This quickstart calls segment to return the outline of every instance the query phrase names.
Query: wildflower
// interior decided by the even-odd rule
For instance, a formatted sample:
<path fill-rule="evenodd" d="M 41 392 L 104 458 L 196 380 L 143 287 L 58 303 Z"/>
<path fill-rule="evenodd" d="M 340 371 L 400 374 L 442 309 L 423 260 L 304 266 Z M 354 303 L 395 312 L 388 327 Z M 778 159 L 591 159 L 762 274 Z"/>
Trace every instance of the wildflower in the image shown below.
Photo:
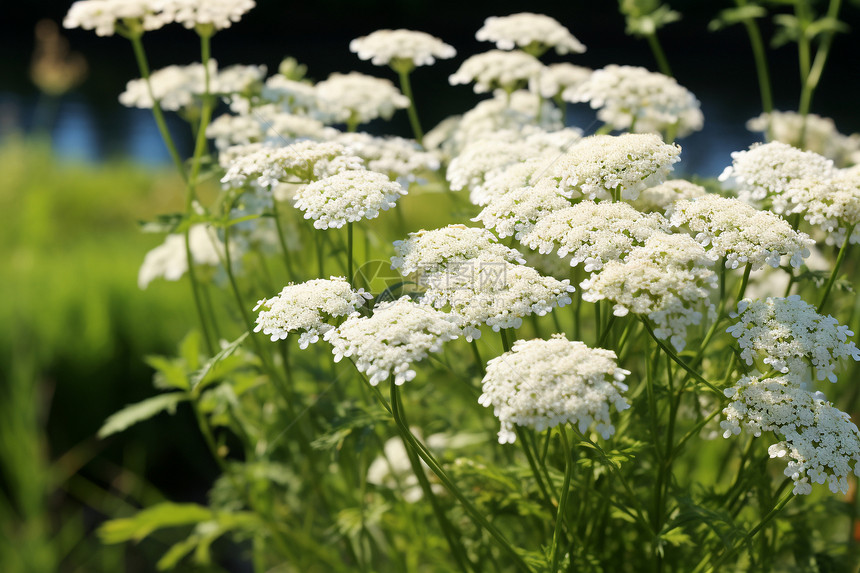
<path fill-rule="evenodd" d="M 564 100 L 575 103 L 586 102 L 594 109 L 598 110 L 598 118 L 615 129 L 641 133 L 666 133 L 670 131 L 677 137 L 684 137 L 703 128 L 703 118 L 699 102 L 692 93 L 680 85 L 671 77 L 635 66 L 619 66 L 613 64 L 594 72 L 584 81 L 565 90 L 561 95 Z"/>
<path fill-rule="evenodd" d="M 576 423 L 581 433 L 592 425 L 606 440 L 616 431 L 609 416 L 610 405 L 620 412 L 630 407 L 621 394 L 628 389 L 623 380 L 631 373 L 617 366 L 615 353 L 609 350 L 589 348 L 581 341 L 568 341 L 562 334 L 556 334 L 549 340 L 517 340 L 510 351 L 488 361 L 479 404 L 494 408 L 494 415 L 500 420 L 499 443 L 513 443 L 516 439 L 513 425 L 528 426 L 539 432 L 561 424 Z"/>
<path fill-rule="evenodd" d="M 435 58 L 448 59 L 456 56 L 456 50 L 441 40 L 424 32 L 401 29 L 394 30 L 382 29 L 351 41 L 349 47 L 350 51 L 356 53 L 361 60 L 371 60 L 372 64 L 379 66 L 390 65 L 396 69 L 405 65 L 412 67 L 435 64 Z"/>
<path fill-rule="evenodd" d="M 178 281 L 188 269 L 188 265 L 185 236 L 181 234 L 169 234 L 163 244 L 153 249 L 146 254 L 138 274 L 138 287 L 144 290 L 151 281 L 158 277 L 170 281 Z M 189 246 L 193 262 L 198 265 L 218 266 L 225 253 L 223 243 L 219 240 L 214 229 L 202 224 L 191 226 L 189 233 Z"/>
<path fill-rule="evenodd" d="M 215 30 L 221 30 L 229 27 L 234 23 L 239 21 L 243 15 L 255 6 L 255 2 L 251 0 L 162 0 L 160 3 L 165 14 L 173 21 L 180 23 L 189 29 L 210 26 Z"/>
<path fill-rule="evenodd" d="M 821 315 L 798 295 L 793 295 L 786 298 L 769 297 L 763 300 L 742 300 L 738 305 L 738 311 L 731 316 L 740 319 L 726 331 L 736 338 L 741 349 L 741 356 L 749 366 L 758 358 L 779 372 L 802 384 L 811 381 L 810 368 L 814 370 L 818 380 L 826 379 L 835 383 L 837 379 L 834 370 L 840 359 L 850 358 L 856 361 L 860 360 L 860 352 L 853 341 L 847 340 L 855 334 L 847 326 L 839 325 L 834 317 Z"/>
<path fill-rule="evenodd" d="M 156 30 L 171 22 L 170 18 L 160 10 L 161 1 L 155 0 L 78 0 L 72 4 L 62 23 L 65 28 L 80 28 L 88 30 L 94 30 L 98 36 L 111 36 L 118 32 L 125 34 L 131 32 L 130 28 L 140 27 L 140 31 L 149 31 Z"/>
<path fill-rule="evenodd" d="M 564 62 L 549 65 L 544 67 L 541 73 L 538 77 L 532 79 L 529 85 L 530 91 L 540 94 L 544 98 L 555 98 L 560 96 L 566 89 L 575 87 L 587 80 L 593 71 L 592 69 Z"/>
<path fill-rule="evenodd" d="M 750 264 L 755 271 L 767 264 L 774 268 L 780 267 L 781 256 L 788 256 L 792 267 L 798 268 L 810 253 L 810 248 L 815 242 L 804 233 L 798 233 L 782 218 L 770 211 L 762 211 L 740 200 L 709 194 L 694 199 L 677 201 L 666 211 L 673 227 L 685 226 L 695 234 L 695 239 L 708 249 L 709 253 L 717 259 L 726 257 L 725 267 L 735 269 L 740 265 Z"/>
<path fill-rule="evenodd" d="M 358 370 L 368 376 L 371 385 L 376 385 L 390 376 L 394 377 L 395 384 L 400 385 L 416 377 L 416 372 L 412 369 L 413 363 L 423 360 L 431 352 L 439 352 L 444 342 L 458 338 L 460 332 L 449 316 L 426 305 L 417 303 L 405 296 L 398 300 L 378 303 L 370 317 L 364 317 L 356 313 L 351 316 L 338 327 L 325 333 L 323 338 L 333 346 L 334 361 L 338 362 L 345 357 L 353 358 Z"/>
<path fill-rule="evenodd" d="M 298 341 L 300 348 L 305 349 L 310 344 L 318 341 L 319 337 L 335 327 L 328 323 L 334 319 L 351 315 L 368 300 L 373 297 L 362 289 L 354 290 L 344 277 L 332 277 L 328 279 L 316 279 L 298 284 L 291 284 L 283 288 L 279 294 L 272 298 L 259 300 L 253 310 L 259 311 L 254 332 L 262 332 L 274 341 L 286 339 L 291 332 L 301 331 Z"/>
<path fill-rule="evenodd" d="M 475 35 L 477 40 L 494 42 L 500 50 L 513 50 L 516 46 L 538 57 L 549 49 L 554 48 L 557 53 L 562 55 L 570 53 L 583 53 L 587 49 L 569 31 L 556 20 L 546 15 L 525 12 L 502 17 L 489 17 Z"/>
<path fill-rule="evenodd" d="M 539 155 L 526 159 L 518 163 L 513 163 L 495 172 L 488 174 L 485 181 L 470 192 L 470 201 L 476 205 L 488 207 L 492 204 L 497 203 L 489 212 L 498 214 L 504 218 L 510 218 L 507 214 L 516 217 L 512 222 L 532 224 L 539 213 L 530 211 L 528 206 L 521 216 L 515 214 L 520 211 L 516 206 L 525 200 L 529 204 L 539 205 L 542 201 L 549 201 L 555 205 L 568 206 L 557 201 L 556 196 L 570 199 L 572 194 L 563 189 L 556 188 L 550 185 L 536 185 L 559 157 L 560 153 L 546 150 Z M 534 194 L 533 199 L 528 196 L 529 192 Z M 511 231 L 504 236 L 513 235 Z M 485 224 L 488 228 L 494 226 Z M 511 197 L 505 197 L 512 193 Z"/>
<path fill-rule="evenodd" d="M 838 131 L 833 120 L 813 114 L 802 115 L 793 111 L 774 111 L 770 113 L 764 113 L 749 120 L 746 125 L 747 129 L 754 132 L 769 133 L 770 139 L 791 145 L 795 145 L 804 150 L 812 151 L 834 161 L 835 165 L 845 165 L 851 161 L 851 156 L 860 149 L 860 137 L 856 134 L 849 136 L 844 135 Z M 805 134 L 801 141 L 801 133 Z"/>
<path fill-rule="evenodd" d="M 557 255 L 563 258 L 571 255 L 569 263 L 572 267 L 582 263 L 586 272 L 599 271 L 607 261 L 621 259 L 636 246 L 642 246 L 654 232 L 668 232 L 668 222 L 659 214 L 644 215 L 626 203 L 583 201 L 572 206 L 553 211 L 538 219 L 534 227 L 519 239 L 523 244 L 543 254 L 550 254 L 557 246 Z"/>
<path fill-rule="evenodd" d="M 366 133 L 339 133 L 334 140 L 347 147 L 353 153 L 365 161 L 368 169 L 378 172 L 387 174 L 392 180 L 402 177 L 410 181 L 415 180 L 417 174 L 424 171 L 434 171 L 440 168 L 440 162 L 436 156 L 424 150 L 418 143 L 413 140 L 393 136 L 383 137 L 373 136 Z"/>
<path fill-rule="evenodd" d="M 507 52 L 499 50 L 490 51 L 471 56 L 464 61 L 456 72 L 448 78 L 451 85 L 467 84 L 475 81 L 474 93 L 483 93 L 490 92 L 498 88 L 507 93 L 511 93 L 524 86 L 532 79 L 537 77 L 541 74 L 543 66 L 538 59 L 524 52 Z"/>
<path fill-rule="evenodd" d="M 236 149 L 228 148 L 227 153 L 231 159 L 226 173 L 220 181 L 229 186 L 239 187 L 252 181 L 263 188 L 271 188 L 280 181 L 293 182 L 311 182 L 347 170 L 360 170 L 364 168 L 364 163 L 360 158 L 349 153 L 348 149 L 340 144 L 332 142 L 302 141 L 285 146 L 265 145 L 253 144 Z"/>
<path fill-rule="evenodd" d="M 314 220 L 313 226 L 318 229 L 339 228 L 347 223 L 376 218 L 381 210 L 387 210 L 395 206 L 398 198 L 408 193 L 399 183 L 391 181 L 387 175 L 362 169 L 343 171 L 315 181 L 299 189 L 295 194 L 295 207 L 304 212 L 304 218 Z"/>
<path fill-rule="evenodd" d="M 614 302 L 613 312 L 614 316 L 624 316 L 631 312 L 638 315 L 644 315 L 656 323 L 655 335 L 662 339 L 669 339 L 673 346 L 681 352 L 686 344 L 686 327 L 701 323 L 702 312 L 698 309 L 703 302 L 711 311 L 714 307 L 707 302 L 709 289 L 716 286 L 717 276 L 709 267 L 714 263 L 703 247 L 688 235 L 655 233 L 641 246 L 633 248 L 622 261 L 608 261 L 602 270 L 581 283 L 583 300 L 594 302 L 605 299 Z"/>
<path fill-rule="evenodd" d="M 860 432 L 847 414 L 837 409 L 818 392 L 813 393 L 796 385 L 785 377 L 764 378 L 756 374 L 742 377 L 736 385 L 724 391 L 732 401 L 723 411 L 726 419 L 720 423 L 726 438 L 739 434 L 743 426 L 757 438 L 764 432 L 772 432 L 782 437 L 781 441 L 768 447 L 770 458 L 790 458 L 784 474 L 794 481 L 793 494 L 811 494 L 811 483 L 828 484 L 831 492 L 848 493 L 848 475 L 860 476 Z"/>
<path fill-rule="evenodd" d="M 244 145 L 262 140 L 264 133 L 263 129 L 258 118 L 250 115 L 244 115 L 222 114 L 212 121 L 206 128 L 206 137 L 215 140 L 215 145 L 218 150 L 222 150 L 234 145 Z"/>
<path fill-rule="evenodd" d="M 641 191 L 664 181 L 673 164 L 679 161 L 680 148 L 663 142 L 658 135 L 646 134 L 625 134 L 620 136 L 598 135 L 587 137 L 571 147 L 552 164 L 537 185 L 546 184 L 573 198 L 602 199 L 612 199 L 614 193 L 622 199 L 635 200 Z"/>
<path fill-rule="evenodd" d="M 475 259 L 482 255 L 495 260 L 524 263 L 522 256 L 517 250 L 499 244 L 493 234 L 485 229 L 456 224 L 428 231 L 424 230 L 410 233 L 408 239 L 395 241 L 393 245 L 396 253 L 391 259 L 391 269 L 397 269 L 404 276 L 417 272 L 430 274 L 446 272 L 450 265 Z"/>
<path fill-rule="evenodd" d="M 350 127 L 365 123 L 380 117 L 389 120 L 397 109 L 404 109 L 410 106 L 409 99 L 405 96 L 388 80 L 374 77 L 355 72 L 345 74 L 333 73 L 327 79 L 316 84 L 315 89 L 321 114 L 332 123 L 345 123 Z"/>
<path fill-rule="evenodd" d="M 797 204 L 796 210 L 806 208 L 803 217 L 808 223 L 820 227 L 825 233 L 825 243 L 831 245 L 842 243 L 850 228 L 849 244 L 860 244 L 860 178 L 855 170 L 843 169 L 838 170 L 828 186 L 820 187 L 806 187 L 793 194 L 792 201 Z"/>
<path fill-rule="evenodd" d="M 675 202 L 684 199 L 691 199 L 705 195 L 707 192 L 705 188 L 701 186 L 682 179 L 668 180 L 658 185 L 643 190 L 633 204 L 637 209 L 646 212 L 663 211 Z"/>
<path fill-rule="evenodd" d="M 281 104 L 289 111 L 294 113 L 315 111 L 318 107 L 318 99 L 317 92 L 314 86 L 307 82 L 290 79 L 280 74 L 275 74 L 266 79 L 261 94 L 265 100 Z"/>

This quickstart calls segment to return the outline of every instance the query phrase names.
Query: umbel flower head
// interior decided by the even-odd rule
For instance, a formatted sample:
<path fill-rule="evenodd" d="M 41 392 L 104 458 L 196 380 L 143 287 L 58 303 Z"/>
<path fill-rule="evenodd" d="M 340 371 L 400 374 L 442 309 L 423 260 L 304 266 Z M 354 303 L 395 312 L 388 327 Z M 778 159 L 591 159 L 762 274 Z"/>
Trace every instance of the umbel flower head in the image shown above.
<path fill-rule="evenodd" d="M 325 119 L 332 123 L 345 123 L 350 126 L 363 124 L 377 118 L 390 119 L 396 110 L 408 108 L 411 102 L 389 80 L 366 75 L 356 72 L 351 72 L 347 74 L 333 73 L 327 79 L 316 84 L 315 88 L 320 112 Z"/>
<path fill-rule="evenodd" d="M 557 256 L 564 258 L 570 256 L 570 265 L 575 266 L 584 263 L 585 272 L 599 271 L 606 262 L 621 259 L 636 246 L 642 246 L 651 235 L 658 232 L 667 232 L 669 228 L 668 221 L 660 214 L 643 214 L 626 203 L 583 201 L 572 206 L 552 212 L 539 219 L 531 230 L 523 234 L 520 240 L 523 244 L 544 254 L 552 253 L 556 247 Z"/>
<path fill-rule="evenodd" d="M 598 109 L 598 119 L 618 130 L 627 130 L 638 133 L 666 133 L 670 131 L 677 137 L 684 137 L 703 128 L 703 118 L 699 102 L 694 95 L 672 78 L 640 67 L 612 65 L 594 72 L 584 81 L 568 88 L 562 94 L 563 99 L 574 103 L 587 102 L 594 109 Z"/>
<path fill-rule="evenodd" d="M 553 98 L 560 97 L 565 90 L 579 85 L 588 79 L 593 71 L 589 68 L 575 65 L 565 62 L 546 65 L 538 78 L 533 79 L 529 86 L 530 91 L 540 94 L 543 98 Z"/>
<path fill-rule="evenodd" d="M 516 439 L 513 425 L 526 426 L 539 431 L 569 422 L 577 424 L 580 431 L 585 432 L 592 424 L 606 440 L 616 431 L 609 417 L 611 405 L 619 412 L 628 408 L 630 404 L 620 395 L 628 389 L 623 381 L 630 372 L 617 366 L 615 353 L 609 350 L 589 348 L 581 341 L 568 341 L 562 334 L 556 334 L 549 340 L 517 340 L 511 350 L 488 362 L 479 403 L 486 407 L 492 407 L 502 426 L 498 434 L 500 443 L 513 443 Z"/>
<path fill-rule="evenodd" d="M 748 264 L 756 271 L 766 264 L 778 268 L 782 256 L 788 256 L 792 267 L 798 268 L 809 254 L 814 241 L 805 234 L 795 231 L 788 222 L 772 212 L 759 210 L 745 202 L 732 198 L 725 198 L 711 193 L 694 199 L 679 201 L 670 206 L 667 212 L 673 227 L 686 226 L 714 258 L 726 258 L 726 267 L 734 269 L 741 265 Z"/>
<path fill-rule="evenodd" d="M 349 47 L 350 51 L 356 53 L 361 60 L 371 60 L 372 64 L 379 66 L 389 65 L 399 72 L 401 68 L 407 71 L 414 67 L 434 64 L 436 59 L 448 59 L 456 56 L 456 50 L 441 40 L 425 32 L 402 29 L 382 29 L 351 41 Z"/>
<path fill-rule="evenodd" d="M 475 93 L 484 93 L 499 89 L 509 93 L 527 85 L 530 80 L 539 76 L 543 70 L 543 66 L 538 59 L 524 52 L 517 51 L 509 52 L 497 50 L 490 51 L 474 55 L 466 59 L 455 73 L 449 77 L 449 84 L 454 85 L 467 84 L 475 81 L 473 89 Z"/>
<path fill-rule="evenodd" d="M 556 189 L 549 186 L 530 187 L 523 180 L 515 188 L 499 193 L 495 193 L 482 210 L 473 220 L 481 222 L 485 227 L 495 230 L 501 238 L 513 236 L 519 239 L 526 233 L 530 232 L 537 221 L 551 213 L 569 207 L 571 202 Z M 551 160 L 531 160 L 512 166 L 493 179 L 487 186 L 490 190 L 499 184 L 498 180 L 503 177 L 509 180 L 516 179 L 519 174 L 529 176 L 536 168 L 542 172 Z"/>
<path fill-rule="evenodd" d="M 344 277 L 332 277 L 328 279 L 317 279 L 298 284 L 291 284 L 283 288 L 279 294 L 272 298 L 259 300 L 253 310 L 259 311 L 254 332 L 262 332 L 274 341 L 286 339 L 290 332 L 301 331 L 298 342 L 301 349 L 319 340 L 319 336 L 335 327 L 328 323 L 333 319 L 350 315 L 373 297 L 362 289 L 354 291 Z"/>
<path fill-rule="evenodd" d="M 518 47 L 535 56 L 540 56 L 549 49 L 554 48 L 557 53 L 562 55 L 570 53 L 582 53 L 586 51 L 586 47 L 571 34 L 569 30 L 552 17 L 540 14 L 524 12 L 502 17 L 490 17 L 486 19 L 484 25 L 476 33 L 476 40 L 494 42 L 499 49 L 506 50 L 512 50 Z"/>
<path fill-rule="evenodd" d="M 659 136 L 651 134 L 624 134 L 619 136 L 601 135 L 586 137 L 571 147 L 554 162 L 536 185 L 550 185 L 571 198 L 612 199 L 614 194 L 619 194 L 621 199 L 635 200 L 643 189 L 663 182 L 675 163 L 679 161 L 680 147 L 664 143 Z"/>
<path fill-rule="evenodd" d="M 741 349 L 741 356 L 749 366 L 757 359 L 800 384 L 812 381 L 811 368 L 819 381 L 827 379 L 835 383 L 837 379 L 834 370 L 841 359 L 850 358 L 856 361 L 860 360 L 860 352 L 853 341 L 848 340 L 855 334 L 846 326 L 839 324 L 834 317 L 821 315 L 797 294 L 785 298 L 773 297 L 752 301 L 744 298 L 738 305 L 738 312 L 732 315 L 740 320 L 726 330 L 736 338 Z"/>
<path fill-rule="evenodd" d="M 749 120 L 745 126 L 752 132 L 770 133 L 771 140 L 798 146 L 803 150 L 812 151 L 834 161 L 835 165 L 842 166 L 851 161 L 851 157 L 860 149 L 860 138 L 857 134 L 846 136 L 838 131 L 832 119 L 813 114 L 802 115 L 797 112 L 776 110 L 770 113 L 763 113 L 759 116 Z M 800 136 L 804 134 L 802 141 Z"/>
<path fill-rule="evenodd" d="M 138 280 L 138 288 L 145 289 L 151 281 L 157 278 L 163 278 L 169 281 L 178 281 L 188 269 L 185 236 L 181 234 L 169 234 L 163 244 L 153 249 L 147 253 L 139 271 Z M 225 254 L 224 244 L 219 239 L 214 229 L 204 224 L 192 225 L 189 231 L 189 246 L 194 264 L 215 266 L 219 265 Z"/>
<path fill-rule="evenodd" d="M 602 270 L 581 283 L 583 300 L 594 302 L 606 299 L 614 302 L 613 315 L 624 316 L 630 313 L 645 315 L 657 324 L 654 333 L 658 338 L 669 339 L 675 348 L 680 351 L 686 346 L 686 326 L 700 324 L 703 313 L 698 309 L 705 303 L 711 311 L 714 307 L 707 303 L 710 288 L 716 286 L 717 276 L 709 267 L 714 263 L 703 247 L 687 234 L 668 234 L 657 232 L 645 241 L 645 245 L 633 248 L 623 261 L 608 261 Z"/>
<path fill-rule="evenodd" d="M 398 182 L 392 181 L 384 174 L 362 169 L 343 171 L 303 186 L 295 194 L 295 207 L 304 212 L 304 218 L 314 220 L 313 226 L 318 229 L 339 228 L 350 222 L 376 218 L 381 210 L 387 210 L 395 206 L 397 199 L 408 193 Z"/>
<path fill-rule="evenodd" d="M 674 179 L 646 189 L 642 191 L 637 199 L 633 202 L 633 206 L 642 211 L 647 212 L 661 212 L 677 201 L 685 199 L 691 199 L 705 195 L 707 192 L 705 188 L 701 186 L 682 179 Z"/>
<path fill-rule="evenodd" d="M 848 475 L 860 476 L 860 432 L 847 414 L 837 409 L 818 392 L 813 393 L 795 384 L 786 377 L 763 378 L 756 374 L 744 377 L 723 393 L 733 401 L 722 411 L 726 418 L 721 424 L 726 438 L 739 434 L 743 427 L 758 437 L 764 432 L 773 432 L 782 437 L 782 441 L 769 446 L 768 451 L 771 458 L 790 458 L 784 474 L 794 481 L 793 494 L 811 494 L 811 483 L 827 484 L 832 492 L 848 493 Z"/>
<path fill-rule="evenodd" d="M 354 153 L 366 162 L 368 169 L 376 172 L 385 173 L 393 180 L 402 177 L 409 181 L 414 181 L 421 172 L 438 170 L 440 165 L 438 158 L 433 154 L 424 150 L 416 141 L 394 136 L 382 137 L 360 132 L 352 133 L 339 133 L 335 136 L 335 140 L 349 148 Z"/>
<path fill-rule="evenodd" d="M 367 375 L 371 385 L 376 385 L 390 376 L 394 377 L 395 384 L 400 385 L 414 378 L 417 374 L 412 368 L 413 364 L 422 360 L 431 352 L 439 352 L 444 342 L 458 338 L 460 332 L 450 316 L 427 305 L 416 303 L 405 296 L 398 300 L 378 303 L 370 317 L 364 317 L 356 313 L 351 316 L 338 327 L 325 333 L 324 337 L 333 347 L 334 361 L 338 362 L 345 357 L 354 358 L 357 369 Z"/>

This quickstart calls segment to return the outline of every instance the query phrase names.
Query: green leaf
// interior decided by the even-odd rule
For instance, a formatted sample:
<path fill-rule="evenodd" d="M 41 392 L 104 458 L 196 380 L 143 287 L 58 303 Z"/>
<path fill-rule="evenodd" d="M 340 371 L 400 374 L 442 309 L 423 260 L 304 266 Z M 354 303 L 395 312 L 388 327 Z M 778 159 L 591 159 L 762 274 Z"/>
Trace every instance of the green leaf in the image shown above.
<path fill-rule="evenodd" d="M 182 390 L 190 390 L 190 384 L 185 367 L 181 362 L 161 356 L 148 356 L 144 358 L 145 363 L 156 370 L 154 378 L 154 384 L 156 388 L 165 389 L 174 388 Z"/>
<path fill-rule="evenodd" d="M 716 31 L 721 29 L 727 27 L 766 16 L 767 12 L 763 7 L 755 5 L 748 5 L 739 7 L 726 9 L 718 13 L 717 17 L 708 24 L 709 31 Z"/>
<path fill-rule="evenodd" d="M 200 366 L 200 351 L 202 338 L 200 332 L 196 330 L 192 330 L 184 337 L 179 346 L 179 357 L 185 361 L 188 370 L 197 370 Z"/>
<path fill-rule="evenodd" d="M 174 213 L 172 214 L 166 214 L 158 215 L 154 221 L 139 221 L 138 224 L 140 230 L 145 233 L 177 233 L 181 230 L 180 226 L 185 216 L 180 213 Z"/>
<path fill-rule="evenodd" d="M 249 335 L 247 331 L 230 343 L 213 357 L 201 368 L 191 376 L 191 388 L 193 392 L 198 393 L 209 383 L 215 381 L 216 377 L 210 376 L 207 380 L 207 376 L 211 373 L 217 364 L 235 352 Z"/>
<path fill-rule="evenodd" d="M 188 395 L 184 392 L 174 392 L 154 396 L 135 404 L 129 405 L 108 417 L 104 424 L 97 434 L 99 438 L 103 439 L 113 434 L 120 432 L 137 423 L 148 419 L 166 410 L 172 415 L 175 411 L 176 407 L 179 403 L 188 399 Z"/>
<path fill-rule="evenodd" d="M 144 538 L 157 529 L 195 524 L 213 519 L 213 512 L 207 507 L 196 504 L 180 504 L 169 502 L 164 502 L 140 511 L 133 517 L 109 520 L 99 528 L 98 533 L 103 542 L 107 544 L 115 544 L 132 540 L 138 541 Z"/>
<path fill-rule="evenodd" d="M 219 221 L 214 223 L 214 226 L 225 228 L 241 223 L 248 221 L 258 219 L 263 215 L 257 214 L 252 214 L 225 221 Z"/>
<path fill-rule="evenodd" d="M 821 34 L 828 33 L 845 33 L 850 30 L 849 26 L 835 18 L 823 17 L 811 23 L 806 29 L 806 34 L 809 39 L 813 39 Z"/>

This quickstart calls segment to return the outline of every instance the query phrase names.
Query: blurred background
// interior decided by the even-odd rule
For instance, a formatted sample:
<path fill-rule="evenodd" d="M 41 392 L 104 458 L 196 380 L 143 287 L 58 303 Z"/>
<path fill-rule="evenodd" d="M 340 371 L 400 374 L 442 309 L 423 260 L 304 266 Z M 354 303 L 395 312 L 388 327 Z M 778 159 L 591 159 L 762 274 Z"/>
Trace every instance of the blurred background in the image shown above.
<path fill-rule="evenodd" d="M 103 442 L 93 436 L 108 415 L 123 406 L 152 395 L 151 372 L 143 356 L 172 353 L 195 319 L 187 286 L 159 281 L 142 291 L 137 288 L 137 271 L 145 253 L 164 238 L 140 233 L 136 222 L 181 209 L 183 190 L 148 110 L 125 109 L 116 100 L 128 80 L 138 77 L 130 43 L 118 36 L 101 38 L 86 30 L 63 30 L 42 21 L 61 23 L 70 1 L 13 2 L 0 22 L 0 261 L 0 566 L 3 571 L 152 571 L 158 539 L 133 547 L 100 545 L 93 532 L 100 522 L 162 499 L 203 502 L 217 471 L 188 412 L 162 416 Z M 465 57 L 490 48 L 473 38 L 486 17 L 523 11 L 544 12 L 565 24 L 589 49 L 568 61 L 597 69 L 611 63 L 657 68 L 646 42 L 624 34 L 625 23 L 614 1 L 570 0 L 566 2 L 334 0 L 290 3 L 260 0 L 241 22 L 215 36 L 212 51 L 219 64 L 266 64 L 272 73 L 286 55 L 308 66 L 308 76 L 321 81 L 332 72 L 358 71 L 395 79 L 389 70 L 359 61 L 348 49 L 349 40 L 381 28 L 409 28 L 428 32 L 457 47 L 458 57 L 417 71 L 412 79 L 423 124 L 429 128 L 448 115 L 469 110 L 479 99 L 468 86 L 448 87 L 447 78 Z M 719 11 L 734 4 L 728 0 L 677 0 L 668 2 L 684 19 L 659 31 L 675 77 L 701 100 L 706 128 L 682 141 L 681 173 L 715 177 L 730 163 L 730 152 L 746 148 L 760 136 L 745 129 L 746 120 L 760 113 L 760 99 L 748 38 L 740 25 L 710 33 L 707 24 Z M 811 111 L 834 119 L 842 134 L 860 132 L 858 35 L 838 35 Z M 192 63 L 198 56 L 195 36 L 176 25 L 144 36 L 152 67 Z M 777 110 L 796 110 L 799 92 L 796 47 L 791 44 L 769 52 Z M 569 122 L 590 132 L 597 128 L 592 110 L 581 104 L 570 108 Z M 407 114 L 399 112 L 389 124 L 371 124 L 367 130 L 409 136 Z M 181 119 L 168 117 L 171 130 L 187 154 L 191 135 Z M 855 31 L 860 25 L 860 8 L 847 2 L 840 17 Z M 60 71 L 51 65 L 51 53 L 66 62 Z M 766 41 L 774 33 L 770 22 L 761 21 Z M 227 557 L 222 561 L 229 570 L 242 570 Z"/>

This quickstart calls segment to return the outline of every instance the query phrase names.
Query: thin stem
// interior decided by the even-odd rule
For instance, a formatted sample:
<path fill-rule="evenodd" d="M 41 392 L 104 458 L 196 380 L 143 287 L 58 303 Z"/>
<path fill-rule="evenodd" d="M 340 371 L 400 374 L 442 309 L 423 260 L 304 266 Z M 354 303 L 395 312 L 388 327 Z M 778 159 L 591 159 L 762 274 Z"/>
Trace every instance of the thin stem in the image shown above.
<path fill-rule="evenodd" d="M 549 508 L 553 507 L 552 499 L 549 494 L 535 459 L 525 435 L 525 431 L 520 425 L 515 425 L 515 431 L 519 442 L 520 442 L 536 482 L 540 491 L 544 498 L 544 500 Z"/>
<path fill-rule="evenodd" d="M 277 232 L 278 238 L 280 244 L 285 265 L 288 275 L 290 279 L 295 279 L 295 274 L 292 265 L 291 258 L 282 226 L 277 200 L 273 198 L 272 211 L 274 221 Z"/>
<path fill-rule="evenodd" d="M 643 317 L 642 322 L 648 332 L 670 359 L 678 364 L 694 378 L 706 386 L 718 395 L 723 396 L 722 392 L 698 373 L 691 369 L 689 365 L 682 360 L 661 340 L 654 334 L 653 330 L 646 320 Z"/>
<path fill-rule="evenodd" d="M 399 76 L 401 89 L 410 101 L 410 105 L 407 110 L 411 126 L 416 140 L 419 144 L 423 144 L 423 133 L 417 113 L 415 102 L 408 71 L 399 71 Z"/>
<path fill-rule="evenodd" d="M 482 379 L 486 374 L 485 364 L 480 354 L 479 350 L 477 346 L 477 341 L 473 338 L 470 343 L 475 360 L 481 374 Z"/>
<path fill-rule="evenodd" d="M 348 261 L 347 263 L 348 273 L 347 278 L 350 283 L 354 280 L 354 276 L 353 267 L 354 263 L 353 258 L 353 223 L 348 221 L 347 226 L 347 257 Z"/>
<path fill-rule="evenodd" d="M 850 246 L 850 239 L 854 229 L 855 225 L 851 225 L 846 231 L 845 238 L 837 256 L 837 259 L 835 265 L 827 283 L 823 294 L 817 308 L 817 312 L 822 313 L 836 279 L 840 268 Z"/>
<path fill-rule="evenodd" d="M 506 329 L 501 328 L 499 331 L 502 343 L 503 348 L 505 352 L 509 352 L 511 350 L 511 346 L 507 334 Z"/>
<path fill-rule="evenodd" d="M 773 98 L 765 48 L 758 25 L 754 19 L 745 19 L 743 22 L 748 34 L 753 52 L 762 102 L 762 108 L 765 113 L 771 113 L 773 110 Z M 737 0 L 737 6 L 743 6 L 747 4 L 746 0 Z M 770 139 L 770 128 L 768 128 L 768 139 Z"/>
<path fill-rule="evenodd" d="M 562 442 L 562 446 L 565 452 L 565 471 L 564 480 L 556 517 L 555 529 L 553 536 L 551 552 L 552 558 L 552 565 L 551 569 L 552 573 L 556 573 L 559 569 L 559 564 L 560 554 L 559 549 L 561 542 L 561 533 L 563 521 L 569 495 L 570 485 L 571 478 L 575 464 L 572 455 L 572 450 L 567 437 L 564 425 L 559 425 L 558 427 Z"/>
<path fill-rule="evenodd" d="M 813 97 L 824 69 L 835 34 L 835 30 L 830 30 L 825 35 L 816 51 L 815 57 L 806 79 L 803 89 L 801 100 L 800 112 L 804 117 L 804 131 L 806 126 L 805 118 L 811 107 Z M 828 8 L 827 17 L 836 20 L 838 16 L 841 6 L 841 0 L 831 0 Z M 805 131 L 801 142 L 802 144 L 805 139 Z"/>
<path fill-rule="evenodd" d="M 183 179 L 187 181 L 188 177 L 184 164 L 172 138 L 168 128 L 159 102 L 154 96 L 150 79 L 150 70 L 140 35 L 132 35 L 128 39 L 131 41 L 138 67 L 142 77 L 145 81 L 149 97 L 153 103 L 152 112 L 161 136 L 176 167 Z"/>
<path fill-rule="evenodd" d="M 660 72 L 667 76 L 672 77 L 673 75 L 667 59 L 657 36 L 656 32 L 647 35 L 648 42 L 657 62 Z"/>

